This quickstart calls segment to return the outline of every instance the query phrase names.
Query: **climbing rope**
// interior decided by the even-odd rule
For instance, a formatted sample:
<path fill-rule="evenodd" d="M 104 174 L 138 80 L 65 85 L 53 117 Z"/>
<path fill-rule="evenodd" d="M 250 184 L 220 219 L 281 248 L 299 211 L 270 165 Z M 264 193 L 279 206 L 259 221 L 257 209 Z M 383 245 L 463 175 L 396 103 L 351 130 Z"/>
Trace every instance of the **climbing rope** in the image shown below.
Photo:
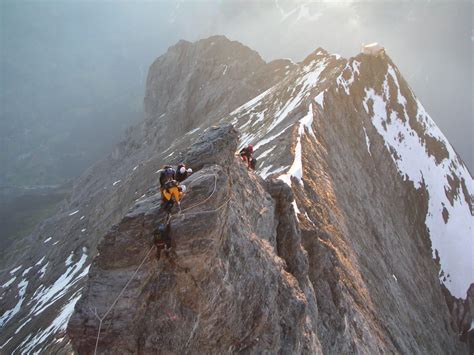
<path fill-rule="evenodd" d="M 180 209 L 180 212 L 177 214 L 181 214 L 184 211 L 189 210 L 205 203 L 213 196 L 217 188 L 217 178 L 218 178 L 217 174 L 204 174 L 189 183 L 189 185 L 190 187 L 198 181 L 204 178 L 205 177 L 211 176 L 214 177 L 214 185 L 213 190 L 209 196 L 205 199 L 202 201 L 183 210 Z"/>
<path fill-rule="evenodd" d="M 204 211 L 192 212 L 185 213 L 183 212 L 188 211 L 209 201 L 217 190 L 217 182 L 218 174 L 205 174 L 190 182 L 189 186 L 191 186 L 198 181 L 206 177 L 210 176 L 214 176 L 214 185 L 213 190 L 209 196 L 202 201 L 184 209 L 181 209 L 181 207 L 179 204 L 179 211 L 177 214 L 171 215 L 170 219 L 175 216 L 183 216 L 184 218 L 188 215 L 195 215 L 200 214 L 211 213 L 216 212 L 224 207 L 230 200 L 229 198 L 221 205 L 215 209 L 208 210 Z"/>
<path fill-rule="evenodd" d="M 125 285 L 112 304 L 107 310 L 103 316 L 101 318 L 98 314 L 96 309 L 95 311 L 95 315 L 99 320 L 99 325 L 97 337 L 95 346 L 94 355 L 96 355 L 100 336 L 101 329 L 103 321 L 112 310 L 115 306 L 119 299 L 136 275 L 155 246 L 153 244 L 146 254 L 142 261 L 138 267 L 132 275 L 132 276 Z"/>
<path fill-rule="evenodd" d="M 98 330 L 94 351 L 94 355 L 96 355 L 98 347 L 102 325 L 102 324 L 105 319 L 115 306 L 120 298 L 123 294 L 142 266 L 155 246 L 156 245 L 152 245 L 139 265 L 113 302 L 107 310 L 102 317 L 97 314 L 97 309 L 94 310 L 94 314 L 99 321 L 99 325 Z M 200 202 L 185 209 L 180 209 L 178 215 L 185 217 L 186 214 L 183 212 L 194 208 L 207 202 L 214 194 L 217 188 L 217 174 L 205 174 L 190 182 L 189 186 L 192 186 L 194 183 L 207 176 L 214 176 L 214 185 L 213 190 L 207 198 Z M 211 210 L 195 212 L 187 213 L 192 214 L 210 213 L 215 212 L 223 208 L 230 200 L 230 198 L 225 201 L 225 202 L 215 209 Z M 169 214 L 167 221 L 167 224 L 174 215 Z M 174 319 L 168 315 L 171 320 Z"/>

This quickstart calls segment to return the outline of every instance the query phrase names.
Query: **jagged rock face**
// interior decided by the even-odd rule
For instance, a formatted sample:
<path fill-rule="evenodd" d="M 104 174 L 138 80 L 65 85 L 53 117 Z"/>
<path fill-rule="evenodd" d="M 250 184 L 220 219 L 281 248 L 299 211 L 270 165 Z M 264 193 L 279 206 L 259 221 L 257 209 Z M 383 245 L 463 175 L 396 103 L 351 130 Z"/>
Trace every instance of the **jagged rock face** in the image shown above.
<path fill-rule="evenodd" d="M 109 156 L 93 166 L 74 182 L 73 190 L 56 215 L 39 225 L 27 240 L 14 246 L 7 255 L 1 272 L 0 321 L 2 328 L 0 343 L 3 352 L 24 351 L 54 351 L 65 348 L 69 341 L 65 333 L 66 324 L 80 295 L 100 238 L 104 236 L 113 225 L 119 222 L 136 200 L 156 192 L 157 177 L 156 172 L 164 163 L 179 164 L 184 157 L 178 154 L 192 144 L 207 126 L 198 127 L 205 120 L 217 120 L 260 92 L 278 80 L 292 64 L 288 61 L 278 61 L 265 64 L 257 54 L 244 46 L 221 37 L 214 37 L 194 44 L 182 43 L 160 58 L 151 68 L 147 99 L 160 92 L 160 97 L 168 90 L 174 94 L 158 102 L 155 111 L 150 110 L 145 120 L 128 131 L 123 141 L 117 145 Z M 170 82 L 166 74 L 189 70 L 189 75 L 199 83 L 205 84 L 206 89 L 198 101 L 208 103 L 197 111 L 194 100 L 182 100 L 183 96 L 191 97 L 193 90 L 182 77 Z M 195 56 L 188 64 L 183 61 L 173 61 L 177 52 L 184 50 L 186 46 L 186 57 Z M 213 70 L 212 56 L 221 52 L 222 68 Z M 210 70 L 223 74 L 225 63 L 228 67 L 226 74 L 208 82 Z M 174 125 L 184 118 L 185 113 L 190 114 L 183 125 Z M 232 94 L 212 97 L 219 90 Z M 174 127 L 175 136 L 166 131 L 165 127 Z M 167 109 L 166 114 L 160 118 L 162 109 Z"/>
<path fill-rule="evenodd" d="M 157 59 L 151 66 L 147 80 L 146 93 L 144 101 L 145 107 L 147 130 L 151 131 L 153 136 L 159 135 L 161 139 L 170 137 L 168 144 L 178 136 L 195 128 L 205 123 L 212 124 L 228 113 L 230 106 L 234 108 L 254 97 L 283 77 L 286 69 L 292 66 L 291 62 L 282 60 L 266 64 L 258 53 L 235 41 L 230 41 L 222 36 L 214 36 L 194 43 L 182 41 L 171 47 L 167 53 Z"/>
<path fill-rule="evenodd" d="M 154 195 L 137 203 L 121 222 L 108 233 L 99 245 L 99 254 L 90 270 L 88 286 L 70 322 L 68 331 L 78 352 L 86 354 L 94 351 L 99 323 L 93 311 L 101 315 L 105 314 L 134 272 L 145 261 L 102 324 L 102 330 L 98 343 L 98 353 L 224 353 L 237 351 L 282 353 L 318 352 L 319 348 L 313 327 L 305 327 L 308 318 L 315 318 L 315 307 L 310 305 L 301 286 L 308 286 L 306 258 L 299 246 L 299 231 L 294 213 L 289 213 L 292 198 L 291 191 L 279 182 L 264 183 L 262 179 L 249 173 L 233 156 L 238 138 L 235 130 L 228 126 L 219 130 L 211 131 L 192 147 L 187 156 L 192 156 L 220 140 L 227 144 L 211 151 L 215 161 L 208 160 L 205 166 L 185 182 L 189 188 L 180 213 L 175 210 L 171 222 L 171 232 L 175 253 L 172 257 L 156 257 L 152 237 L 156 222 L 166 218 L 159 206 L 160 198 Z M 266 188 L 270 189 L 273 195 L 280 196 L 276 201 L 267 193 Z M 291 240 L 295 244 L 283 245 Z M 221 130 L 230 130 L 227 135 Z"/>
<path fill-rule="evenodd" d="M 453 297 L 447 289 L 443 286 L 443 291 L 450 311 L 453 317 L 451 325 L 460 336 L 460 339 L 464 342 L 468 343 L 471 354 L 474 347 L 474 325 L 473 321 L 474 305 L 474 285 L 471 285 L 467 293 L 467 296 L 465 300 Z"/>
<path fill-rule="evenodd" d="M 265 65 L 253 51 L 216 37 L 193 44 L 180 43 L 152 65 L 148 82 L 146 121 L 130 130 L 108 159 L 94 166 L 77 181 L 72 195 L 58 215 L 42 225 L 31 238 L 29 248 L 3 276 L 1 351 L 65 351 L 69 340 L 63 329 L 77 301 L 76 310 L 68 329 L 78 353 L 90 353 L 95 346 L 98 323 L 92 309 L 103 315 L 143 260 L 143 265 L 105 319 L 98 345 L 101 352 L 210 352 L 383 353 L 468 353 L 467 346 L 459 341 L 472 336 L 472 291 L 466 301 L 459 299 L 472 282 L 467 261 L 472 240 L 472 206 L 473 178 L 426 113 L 388 56 L 360 56 L 347 60 L 318 49 L 299 64 L 279 60 Z M 214 180 L 205 174 L 217 172 L 216 192 L 203 204 L 172 220 L 177 263 L 152 254 L 143 259 L 151 246 L 153 224 L 164 216 L 159 212 L 155 173 L 163 163 L 187 162 L 197 173 L 189 179 L 191 189 L 184 203 L 185 207 L 205 200 L 213 189 Z M 244 170 L 232 156 L 237 146 L 235 131 L 224 124 L 231 123 L 240 131 L 239 147 L 253 142 L 258 161 L 257 174 Z M 227 77 L 233 67 L 239 79 Z M 238 60 L 223 61 L 233 52 Z M 218 122 L 225 128 L 207 127 Z M 91 267 L 100 240 L 99 253 Z"/>
<path fill-rule="evenodd" d="M 310 278 L 315 290 L 319 310 L 318 335 L 324 352 L 333 353 L 425 352 L 436 353 L 466 351 L 456 339 L 457 326 L 450 325 L 452 319 L 446 306 L 438 279 L 439 268 L 432 259 L 432 252 L 441 254 L 441 268 L 449 268 L 454 260 L 464 267 L 455 269 L 458 283 L 443 279 L 453 292 L 468 287 L 473 277 L 468 275 L 470 254 L 469 249 L 473 219 L 470 212 L 472 179 L 465 167 L 416 99 L 388 57 L 360 56 L 347 61 L 318 50 L 310 56 L 283 81 L 233 112 L 230 119 L 242 132 L 242 145 L 254 143 L 261 176 L 275 175 L 292 186 L 296 199 L 295 209 L 302 229 L 303 245 L 308 253 Z M 442 212 L 445 206 L 455 221 L 445 221 Z M 443 235 L 457 241 L 446 246 L 446 242 L 438 242 Z M 420 169 L 425 182 L 417 180 L 416 168 Z M 472 320 L 472 313 L 462 316 Z M 410 161 L 412 148 L 414 161 Z M 453 254 L 453 246 L 459 251 Z"/>

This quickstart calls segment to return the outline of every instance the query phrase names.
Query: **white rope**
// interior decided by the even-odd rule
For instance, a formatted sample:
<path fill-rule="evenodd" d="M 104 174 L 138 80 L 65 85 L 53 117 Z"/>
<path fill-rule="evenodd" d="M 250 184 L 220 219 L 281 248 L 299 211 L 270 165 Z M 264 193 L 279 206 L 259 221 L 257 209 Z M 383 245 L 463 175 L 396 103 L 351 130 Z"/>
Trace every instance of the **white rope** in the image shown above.
<path fill-rule="evenodd" d="M 119 299 L 136 275 L 144 263 L 150 253 L 154 247 L 154 245 L 152 245 L 150 249 L 148 251 L 140 264 L 126 284 L 121 291 L 112 304 L 101 318 L 98 314 L 96 310 L 95 312 L 95 316 L 99 319 L 99 325 L 97 337 L 95 346 L 94 355 L 98 354 L 97 353 L 98 343 L 99 341 L 102 324 L 103 321 L 115 306 Z"/>
<path fill-rule="evenodd" d="M 124 292 L 136 275 L 144 263 L 150 253 L 154 247 L 154 244 L 148 251 L 140 264 L 126 284 L 102 317 L 98 316 L 97 310 L 94 311 L 95 315 L 99 321 L 99 326 L 96 341 L 94 355 L 98 354 L 97 353 L 98 345 L 103 321 L 113 309 Z M 207 176 L 213 176 L 215 180 L 214 181 L 214 187 L 212 192 L 207 198 L 200 202 L 185 209 L 179 211 L 178 215 L 182 215 L 184 218 L 186 214 L 182 211 L 187 211 L 205 203 L 213 196 L 217 188 L 217 174 L 205 174 L 190 182 L 190 187 L 194 183 L 203 178 Z M 230 198 L 217 208 L 212 210 L 202 211 L 191 213 L 187 214 L 195 214 L 208 213 L 215 212 L 223 208 L 230 200 Z M 173 215 L 169 215 L 168 222 L 169 222 Z"/>
<path fill-rule="evenodd" d="M 217 188 L 217 178 L 218 178 L 217 174 L 205 174 L 190 182 L 189 186 L 191 186 L 198 181 L 203 178 L 209 176 L 213 176 L 214 178 L 214 185 L 213 190 L 209 196 L 207 198 L 200 202 L 196 204 L 186 208 L 187 209 L 180 210 L 180 214 L 184 211 L 189 210 L 203 204 L 209 200 L 214 194 Z"/>

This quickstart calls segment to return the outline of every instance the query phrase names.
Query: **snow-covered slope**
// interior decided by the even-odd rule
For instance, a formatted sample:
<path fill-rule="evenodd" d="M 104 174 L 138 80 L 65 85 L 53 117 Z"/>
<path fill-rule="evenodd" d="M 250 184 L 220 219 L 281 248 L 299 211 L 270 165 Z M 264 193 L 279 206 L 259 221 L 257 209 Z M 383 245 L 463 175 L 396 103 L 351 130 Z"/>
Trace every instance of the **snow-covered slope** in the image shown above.
<path fill-rule="evenodd" d="M 284 75 L 284 68 L 292 64 L 288 61 L 276 61 L 266 64 L 256 52 L 238 42 L 231 41 L 222 36 L 215 36 L 193 43 L 181 41 L 160 56 L 150 68 L 145 99 L 145 119 L 127 131 L 126 137 L 114 149 L 110 155 L 90 168 L 76 181 L 69 197 L 56 215 L 40 224 L 28 239 L 5 253 L 6 264 L 0 266 L 0 353 L 25 352 L 65 352 L 69 342 L 64 330 L 77 298 L 81 294 L 99 239 L 113 225 L 119 222 L 134 201 L 144 198 L 156 185 L 157 171 L 165 161 L 180 162 L 175 153 L 179 147 L 187 146 L 201 133 L 197 127 L 205 121 L 215 123 L 218 119 L 266 89 Z"/>
<path fill-rule="evenodd" d="M 1 275 L 1 352 L 62 351 L 70 346 L 64 329 L 84 286 L 100 238 L 119 222 L 131 206 L 156 192 L 157 170 L 165 163 L 177 164 L 185 157 L 179 153 L 192 144 L 210 125 L 230 122 L 241 132 L 240 147 L 252 142 L 258 162 L 257 174 L 262 178 L 275 177 L 290 185 L 295 198 L 291 204 L 299 222 L 302 245 L 306 251 L 310 279 L 318 309 L 317 333 L 324 353 L 375 353 L 379 352 L 424 353 L 455 352 L 463 348 L 455 338 L 473 318 L 466 311 L 460 324 L 449 315 L 439 280 L 457 297 L 466 297 L 467 288 L 473 283 L 472 212 L 473 179 L 460 159 L 423 108 L 388 56 L 374 57 L 362 55 L 347 60 L 319 49 L 297 64 L 283 60 L 265 64 L 254 51 L 218 36 L 192 44 L 180 42 L 151 66 L 146 96 L 147 116 L 144 122 L 130 130 L 127 137 L 108 158 L 87 171 L 76 183 L 71 196 L 57 215 L 39 227 Z M 202 168 L 206 158 L 194 156 L 194 171 Z M 439 259 L 439 269 L 432 256 Z"/>
<path fill-rule="evenodd" d="M 429 206 L 426 216 L 426 224 L 429 230 L 434 256 L 439 257 L 443 272 L 441 276 L 443 281 L 454 296 L 461 298 L 466 297 L 466 291 L 474 280 L 473 252 L 472 247 L 474 240 L 474 219 L 472 215 L 472 196 L 474 192 L 474 182 L 467 168 L 421 104 L 409 90 L 404 90 L 413 102 L 414 109 L 411 118 L 407 110 L 408 101 L 401 92 L 399 80 L 400 75 L 390 62 L 382 86 L 382 91 L 377 93 L 374 88 L 365 88 L 364 107 L 378 133 L 383 137 L 386 147 L 403 178 L 413 182 L 416 188 L 424 188 L 428 191 Z M 418 131 L 412 127 L 413 122 L 422 129 Z M 441 154 L 436 151 L 430 151 L 430 148 L 438 150 Z M 434 147 L 429 146 L 429 139 Z M 390 105 L 394 100 L 396 105 Z"/>
<path fill-rule="evenodd" d="M 432 243 L 433 256 L 440 259 L 441 269 L 440 277 L 452 294 L 459 298 L 465 298 L 467 289 L 474 280 L 474 269 L 472 197 L 474 193 L 474 182 L 467 168 L 401 76 L 398 70 L 387 56 L 377 58 L 362 54 L 348 61 L 338 60 L 336 55 L 331 56 L 319 49 L 299 67 L 290 72 L 284 80 L 233 112 L 232 122 L 242 131 L 242 146 L 252 142 L 257 150 L 256 156 L 259 161 L 258 171 L 264 177 L 274 173 L 291 185 L 290 175 L 301 181 L 304 169 L 301 160 L 301 135 L 306 131 L 312 133 L 313 105 L 317 105 L 321 111 L 318 119 L 324 119 L 325 109 L 337 110 L 337 100 L 329 109 L 325 103 L 325 94 L 329 89 L 341 102 L 349 98 L 359 112 L 362 106 L 368 118 L 364 124 L 370 123 L 381 137 L 402 179 L 412 181 L 416 189 L 426 189 L 428 196 L 428 209 L 426 213 L 426 223 Z M 370 137 L 363 125 L 367 153 L 371 155 Z M 294 134 L 291 143 L 282 144 L 282 137 Z M 290 159 L 282 151 L 290 152 L 295 157 Z"/>

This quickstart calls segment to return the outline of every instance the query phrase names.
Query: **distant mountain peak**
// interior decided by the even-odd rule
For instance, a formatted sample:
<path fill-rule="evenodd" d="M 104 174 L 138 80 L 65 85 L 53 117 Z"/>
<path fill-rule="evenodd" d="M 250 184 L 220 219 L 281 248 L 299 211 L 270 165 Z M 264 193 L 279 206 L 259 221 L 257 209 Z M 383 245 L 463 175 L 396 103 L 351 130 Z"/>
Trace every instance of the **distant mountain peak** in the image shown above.
<path fill-rule="evenodd" d="M 307 353 L 466 353 L 468 334 L 473 311 L 466 306 L 474 297 L 469 265 L 472 259 L 472 212 L 473 178 L 425 110 L 386 53 L 361 54 L 346 60 L 319 48 L 298 64 L 284 59 L 267 63 L 247 47 L 219 36 L 192 43 L 184 41 L 157 59 L 149 69 L 145 102 L 146 119 L 131 130 L 110 157 L 90 168 L 75 184 L 73 192 L 57 215 L 35 229 L 22 257 L 15 255 L 14 266 L 2 273 L 2 331 L 0 338 L 4 352 L 60 352 L 71 347 L 88 354 L 96 347 L 106 352 L 196 352 Z M 183 162 L 192 167 L 196 174 L 183 183 L 188 187 L 182 206 L 173 210 L 172 234 L 174 259 L 166 259 L 153 248 L 154 227 L 165 217 L 160 207 L 159 170 L 163 165 Z M 235 153 L 251 142 L 258 169 L 250 172 Z M 75 307 L 69 330 L 73 342 L 64 334 L 65 326 Z"/>

